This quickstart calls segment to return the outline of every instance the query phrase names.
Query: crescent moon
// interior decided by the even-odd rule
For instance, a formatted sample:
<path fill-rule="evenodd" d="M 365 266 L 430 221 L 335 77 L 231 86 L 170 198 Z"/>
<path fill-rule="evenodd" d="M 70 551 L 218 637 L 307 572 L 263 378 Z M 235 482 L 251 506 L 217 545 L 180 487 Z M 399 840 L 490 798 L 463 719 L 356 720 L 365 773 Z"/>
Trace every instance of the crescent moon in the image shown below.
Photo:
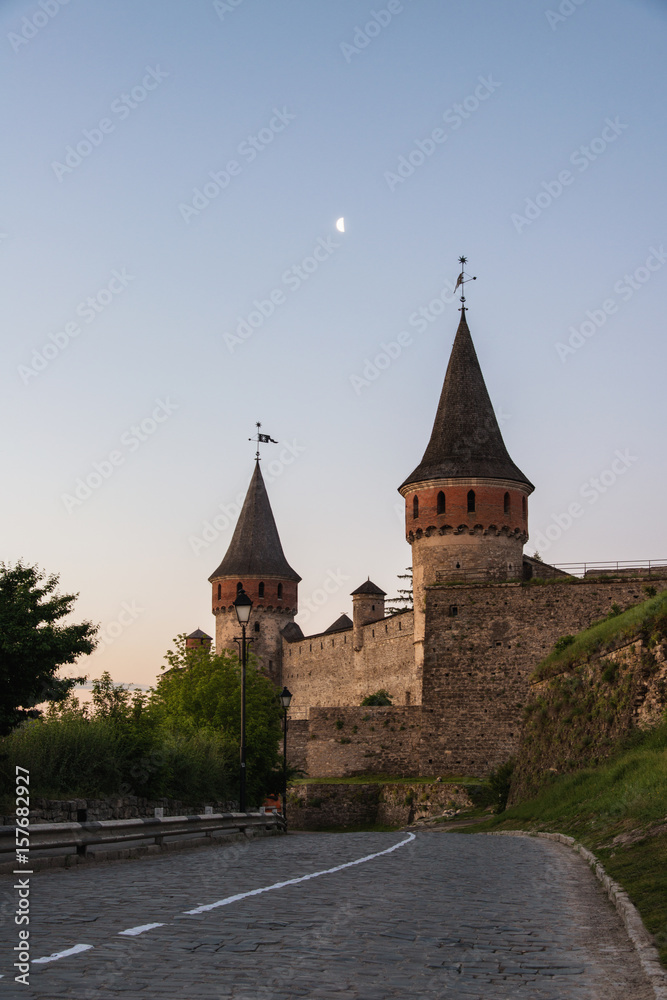
<path fill-rule="evenodd" d="M 345 222 L 344 217 L 340 217 L 335 224 L 336 228 L 339 232 L 344 233 L 345 231 Z"/>

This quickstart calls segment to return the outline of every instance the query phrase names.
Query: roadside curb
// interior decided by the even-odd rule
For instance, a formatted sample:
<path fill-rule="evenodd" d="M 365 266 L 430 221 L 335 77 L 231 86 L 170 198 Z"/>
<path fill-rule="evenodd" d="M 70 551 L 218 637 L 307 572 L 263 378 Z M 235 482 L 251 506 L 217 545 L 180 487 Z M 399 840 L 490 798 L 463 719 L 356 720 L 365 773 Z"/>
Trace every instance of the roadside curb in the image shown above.
<path fill-rule="evenodd" d="M 652 936 L 645 927 L 638 911 L 623 888 L 609 876 L 594 854 L 573 838 L 559 833 L 530 832 L 526 831 L 488 831 L 481 834 L 491 836 L 514 836 L 539 838 L 559 842 L 575 851 L 585 860 L 605 889 L 609 898 L 622 919 L 628 935 L 638 955 L 642 967 L 652 986 L 657 1000 L 667 1000 L 667 973 L 660 962 L 659 955 Z"/>

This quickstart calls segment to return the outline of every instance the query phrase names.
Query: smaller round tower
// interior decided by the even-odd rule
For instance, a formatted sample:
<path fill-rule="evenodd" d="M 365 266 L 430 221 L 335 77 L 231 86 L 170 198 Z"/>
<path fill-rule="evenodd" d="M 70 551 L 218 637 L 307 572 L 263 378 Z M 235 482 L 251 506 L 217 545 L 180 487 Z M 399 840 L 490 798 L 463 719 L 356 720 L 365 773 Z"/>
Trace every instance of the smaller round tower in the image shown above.
<path fill-rule="evenodd" d="M 282 653 L 282 630 L 293 621 L 298 609 L 297 590 L 301 578 L 289 565 L 284 555 L 258 460 L 229 548 L 221 563 L 209 578 L 212 588 L 212 609 L 216 619 L 216 649 L 238 650 L 235 640 L 241 633 L 234 606 L 237 595 L 242 589 L 254 601 L 247 634 L 252 643 L 249 650 L 258 658 L 264 672 L 277 684 L 281 685 Z"/>

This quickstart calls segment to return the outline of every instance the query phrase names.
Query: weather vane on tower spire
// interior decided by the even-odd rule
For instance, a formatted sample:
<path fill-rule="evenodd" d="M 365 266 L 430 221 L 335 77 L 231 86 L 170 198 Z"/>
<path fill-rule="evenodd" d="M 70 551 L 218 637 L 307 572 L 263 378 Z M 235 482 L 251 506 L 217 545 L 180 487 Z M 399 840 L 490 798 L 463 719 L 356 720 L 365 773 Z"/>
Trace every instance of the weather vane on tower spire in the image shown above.
<path fill-rule="evenodd" d="M 257 448 L 255 456 L 256 461 L 260 462 L 260 454 L 259 445 L 262 443 L 279 443 L 267 434 L 260 433 L 261 423 L 256 421 L 257 433 L 256 437 L 248 439 L 248 440 L 257 442 Z"/>
<path fill-rule="evenodd" d="M 458 260 L 461 265 L 461 271 L 457 279 L 454 291 L 456 291 L 462 285 L 462 289 L 460 298 L 461 304 L 461 311 L 465 313 L 465 303 L 466 299 L 464 293 L 465 289 L 464 287 L 466 282 L 470 280 L 476 280 L 476 276 L 471 276 L 467 275 L 464 269 L 467 262 L 467 257 L 461 255 Z"/>

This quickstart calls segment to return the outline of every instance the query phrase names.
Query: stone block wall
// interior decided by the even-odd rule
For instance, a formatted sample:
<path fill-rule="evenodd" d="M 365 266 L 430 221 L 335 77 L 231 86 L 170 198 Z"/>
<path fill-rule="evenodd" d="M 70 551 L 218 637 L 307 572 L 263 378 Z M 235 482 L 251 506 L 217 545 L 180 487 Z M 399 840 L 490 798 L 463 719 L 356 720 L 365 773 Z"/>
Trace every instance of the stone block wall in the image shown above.
<path fill-rule="evenodd" d="M 305 743 L 305 769 L 308 777 L 343 777 L 367 774 L 384 774 L 409 777 L 419 773 L 418 751 L 420 739 L 421 706 L 397 706 L 393 707 L 356 707 L 312 708 L 309 714 L 307 739 Z M 291 726 L 288 730 L 288 760 L 292 762 L 298 759 L 303 747 L 303 731 L 297 731 L 291 739 Z"/>
<path fill-rule="evenodd" d="M 147 818 L 155 816 L 155 807 L 163 808 L 165 816 L 172 816 L 204 814 L 207 806 L 212 807 L 214 813 L 238 810 L 238 802 L 229 802 L 201 803 L 194 805 L 185 805 L 179 800 L 164 798 L 153 800 L 132 796 L 102 798 L 81 798 L 65 800 L 54 800 L 31 796 L 30 824 L 70 822 L 77 822 L 81 812 L 86 811 L 86 821 L 119 820 L 137 818 Z M 2 825 L 14 825 L 16 815 L 8 814 L 1 818 Z"/>
<path fill-rule="evenodd" d="M 409 704 L 419 704 L 421 700 L 420 675 L 416 672 L 413 644 L 413 612 L 404 612 L 362 626 L 363 642 L 361 649 L 355 654 L 352 629 L 341 632 L 311 636 L 294 642 L 283 641 L 283 680 L 293 695 L 292 706 L 299 711 L 313 707 L 358 705 L 362 698 L 384 687 L 389 691 L 395 704 L 405 704 L 407 691 Z"/>
<path fill-rule="evenodd" d="M 472 805 L 465 786 L 444 783 L 418 784 L 309 784 L 290 787 L 288 798 L 288 821 L 291 829 L 314 830 L 336 827 L 367 826 L 376 824 L 402 826 L 423 819 L 446 814 Z"/>
<path fill-rule="evenodd" d="M 421 774 L 484 775 L 517 752 L 520 740 L 523 708 L 529 696 L 529 675 L 559 637 L 584 630 L 594 621 L 605 617 L 614 602 L 624 609 L 646 598 L 641 580 L 577 580 L 569 583 L 554 580 L 545 583 L 437 586 L 426 589 L 426 629 L 424 645 L 423 710 L 419 768 Z M 658 591 L 666 588 L 667 580 L 651 580 Z"/>

